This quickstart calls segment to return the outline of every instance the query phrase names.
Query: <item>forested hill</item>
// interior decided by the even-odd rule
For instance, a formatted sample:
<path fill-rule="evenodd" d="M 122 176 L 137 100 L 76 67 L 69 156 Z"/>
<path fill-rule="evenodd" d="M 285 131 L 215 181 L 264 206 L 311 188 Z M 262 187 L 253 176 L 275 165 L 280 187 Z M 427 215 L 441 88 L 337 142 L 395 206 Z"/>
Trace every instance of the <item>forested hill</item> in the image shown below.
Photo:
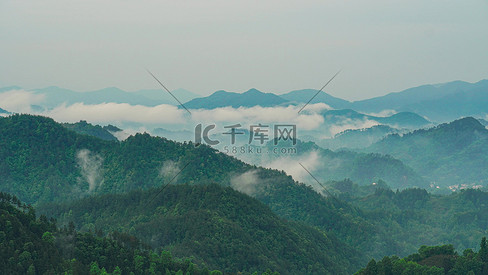
<path fill-rule="evenodd" d="M 138 274 L 184 274 L 218 275 L 223 273 L 216 270 L 211 272 L 208 268 L 195 266 L 189 259 L 182 260 L 174 259 L 168 251 L 161 251 L 157 254 L 151 251 L 136 238 L 127 234 L 114 231 L 106 237 L 97 236 L 91 233 L 82 233 L 76 232 L 73 226 L 59 228 L 53 219 L 49 220 L 43 214 L 37 219 L 35 211 L 32 207 L 24 204 L 17 198 L 9 194 L 0 192 L 0 274 L 105 274 L 109 272 L 114 275 L 139 273 Z M 262 273 L 268 275 L 272 273 Z"/>
<path fill-rule="evenodd" d="M 345 241 L 344 245 L 354 247 L 367 246 L 379 234 L 370 223 L 362 218 L 360 211 L 348 205 L 323 196 L 307 186 L 298 183 L 283 172 L 249 165 L 206 146 L 195 147 L 192 143 L 178 143 L 145 134 L 137 134 L 122 142 L 105 141 L 73 132 L 48 118 L 28 115 L 15 115 L 0 119 L 0 158 L 4 159 L 0 167 L 3 177 L 0 181 L 0 190 L 14 194 L 23 200 L 37 205 L 42 203 L 70 201 L 97 194 L 119 193 L 162 186 L 168 183 L 181 170 L 172 184 L 202 184 L 217 183 L 224 186 L 231 186 L 238 190 L 254 197 L 265 204 L 281 217 L 289 220 L 300 221 L 316 227 L 330 235 Z M 367 250 L 364 255 L 375 252 Z"/>
<path fill-rule="evenodd" d="M 56 217 L 60 223 L 67 224 L 72 221 L 83 231 L 96 230 L 129 232 L 154 248 L 168 250 L 175 256 L 182 257 L 191 255 L 197 264 L 231 273 L 239 271 L 247 273 L 269 269 L 285 274 L 349 274 L 356 271 L 360 253 L 348 247 L 336 239 L 313 228 L 299 223 L 282 220 L 262 203 L 233 189 L 212 184 L 208 185 L 183 185 L 169 185 L 160 195 L 154 197 L 158 190 L 134 191 L 123 194 L 110 194 L 91 197 L 61 205 L 55 204 L 43 207 L 40 211 L 48 216 Z"/>
<path fill-rule="evenodd" d="M 367 152 L 377 152 L 390 155 L 401 160 L 432 182 L 442 187 L 465 184 L 468 185 L 485 185 L 488 174 L 488 135 L 488 129 L 477 120 L 471 117 L 468 117 L 448 123 L 442 124 L 434 128 L 418 130 L 402 136 L 393 134 L 389 136 L 368 148 Z"/>
<path fill-rule="evenodd" d="M 421 240 L 427 240 L 429 245 L 437 245 L 459 236 L 456 247 L 473 247 L 473 240 L 479 238 L 480 230 L 483 206 L 463 199 L 453 200 L 449 197 L 439 197 L 443 204 L 413 204 L 416 208 L 390 207 L 395 203 L 409 205 L 410 194 L 417 192 L 407 190 L 391 195 L 392 191 L 384 188 L 367 197 L 354 195 L 350 196 L 330 197 L 326 193 L 297 182 L 281 171 L 252 166 L 204 145 L 196 147 L 191 143 L 179 143 L 146 134 L 138 134 L 123 141 L 106 141 L 74 132 L 48 118 L 28 115 L 14 115 L 0 119 L 0 191 L 12 193 L 25 202 L 32 203 L 37 207 L 48 202 L 65 205 L 59 208 L 68 213 L 67 205 L 72 203 L 73 209 L 79 199 L 85 199 L 87 204 L 98 203 L 102 195 L 123 197 L 136 194 L 171 183 L 160 195 L 171 189 L 177 194 L 186 187 L 199 193 L 199 186 L 216 184 L 235 189 L 257 200 L 242 199 L 250 204 L 262 203 L 280 218 L 305 224 L 321 231 L 333 243 L 347 251 L 356 250 L 359 264 L 366 264 L 368 258 L 396 254 L 403 256 L 413 252 Z M 98 211 L 105 211 L 103 205 L 112 210 L 111 214 L 121 218 L 114 221 L 113 227 L 128 230 L 138 227 L 142 229 L 157 207 L 147 208 L 145 213 L 136 203 L 135 212 L 120 213 L 108 202 L 104 202 Z M 100 222 L 108 221 L 108 211 L 98 220 L 91 220 L 87 217 L 77 218 L 78 226 L 85 229 Z M 382 162 L 373 162 L 374 158 L 366 158 L 356 164 L 369 163 L 378 167 L 388 167 Z M 448 224 L 432 222 L 438 220 L 437 213 L 443 209 L 450 209 L 443 218 Z M 350 264 L 347 269 L 361 266 L 355 264 L 355 258 L 349 255 Z M 200 197 L 191 197 L 197 202 L 205 203 L 205 195 Z M 129 226 L 124 222 L 124 218 L 138 221 Z M 193 204 L 186 209 L 201 213 Z M 368 169 L 364 167 L 353 171 L 368 173 Z M 172 184 L 186 186 L 174 191 Z M 484 192 L 480 192 L 478 201 L 484 201 Z M 100 212 L 84 209 L 95 216 Z M 50 212 L 65 220 L 61 213 Z M 334 185 L 339 190 L 347 190 L 339 185 Z M 473 239 L 469 232 L 478 232 Z M 229 218 L 233 224 L 240 224 L 234 219 Z M 180 239 L 174 244 L 182 244 L 184 239 Z M 182 208 L 174 206 L 174 212 Z M 465 208 L 456 208 L 459 203 Z M 436 207 L 431 210 L 426 205 Z M 170 244 L 161 242 L 164 247 Z M 174 205 L 167 205 L 168 210 Z M 350 153 L 358 156 L 362 154 Z"/>

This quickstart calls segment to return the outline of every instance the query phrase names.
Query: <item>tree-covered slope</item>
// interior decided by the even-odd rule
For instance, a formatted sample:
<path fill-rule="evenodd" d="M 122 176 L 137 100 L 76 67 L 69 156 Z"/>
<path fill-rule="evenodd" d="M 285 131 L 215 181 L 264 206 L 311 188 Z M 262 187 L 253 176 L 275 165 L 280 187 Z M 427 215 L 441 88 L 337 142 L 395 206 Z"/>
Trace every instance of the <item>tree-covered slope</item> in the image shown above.
<path fill-rule="evenodd" d="M 470 189 L 443 196 L 429 194 L 424 189 L 409 189 L 396 192 L 386 189 L 377 189 L 375 193 L 364 197 L 354 198 L 349 201 L 364 212 L 368 220 L 373 221 L 378 230 L 383 230 L 385 234 L 402 243 L 396 250 L 391 250 L 390 254 L 405 256 L 420 245 L 436 245 L 444 243 L 453 244 L 455 248 L 462 250 L 475 247 L 480 238 L 488 233 L 488 215 L 485 210 L 488 205 L 488 193 L 478 190 Z"/>
<path fill-rule="evenodd" d="M 161 186 L 170 183 L 204 184 L 215 183 L 225 186 L 231 186 L 255 197 L 281 216 L 289 220 L 302 221 L 317 227 L 331 235 L 341 234 L 348 245 L 356 247 L 369 241 L 368 235 L 378 234 L 370 224 L 362 218 L 357 210 L 350 208 L 345 208 L 339 213 L 332 202 L 307 186 L 298 183 L 283 172 L 249 165 L 204 145 L 196 147 L 192 144 L 171 142 L 163 138 L 152 137 L 147 134 L 137 134 L 122 142 L 110 142 L 75 133 L 47 118 L 23 115 L 2 118 L 1 158 L 9 160 L 2 163 L 0 190 L 11 192 L 28 202 L 35 203 L 67 201 L 95 194 L 118 193 Z"/>
<path fill-rule="evenodd" d="M 352 272 L 358 263 L 358 253 L 337 240 L 317 230 L 299 223 L 282 220 L 262 203 L 230 188 L 226 188 L 216 185 L 170 185 L 156 197 L 157 190 L 136 191 L 125 194 L 96 196 L 87 198 L 67 204 L 47 206 L 41 211 L 47 215 L 54 215 L 62 223 L 73 221 L 84 230 L 100 228 L 111 231 L 115 230 L 130 233 L 156 248 L 168 249 L 176 256 L 193 256 L 196 262 L 214 268 L 220 267 L 223 271 L 234 273 L 238 271 L 251 272 L 269 269 L 278 271 L 282 274 L 346 274 Z"/>
<path fill-rule="evenodd" d="M 290 176 L 281 171 L 252 166 L 204 145 L 196 147 L 191 143 L 178 143 L 145 134 L 138 134 L 120 142 L 110 142 L 75 133 L 47 118 L 24 115 L 17 115 L 0 119 L 0 146 L 1 170 L 0 191 L 8 191 L 31 203 L 36 203 L 72 201 L 86 196 L 129 192 L 135 190 L 143 190 L 170 184 L 202 185 L 216 183 L 223 186 L 230 186 L 255 198 L 263 203 L 281 218 L 305 223 L 323 231 L 329 239 L 335 238 L 359 251 L 358 258 L 373 257 L 397 252 L 408 253 L 418 244 L 413 240 L 417 231 L 401 231 L 403 238 L 394 238 L 391 233 L 395 226 L 385 227 L 377 219 L 357 206 L 329 196 L 320 189 L 315 190 L 308 186 L 297 182 Z M 388 175 L 399 177 L 398 171 L 411 173 L 397 160 L 377 154 L 360 154 L 352 152 L 335 152 L 317 149 L 313 143 L 298 144 L 301 149 L 311 151 L 316 149 L 329 157 L 330 162 L 323 164 L 328 170 L 313 172 L 317 177 L 328 171 L 341 172 L 334 175 L 345 177 L 352 175 L 354 180 L 362 178 L 373 180 L 383 178 L 389 183 Z M 338 170 L 331 166 L 347 162 L 349 169 L 342 168 Z M 454 232 L 449 228 L 440 228 L 448 235 Z M 429 224 L 429 220 L 422 220 L 418 223 Z M 414 178 L 414 174 L 407 174 L 408 179 Z M 396 172 L 394 167 L 402 168 Z"/>
<path fill-rule="evenodd" d="M 424 245 L 419 248 L 417 253 L 412 254 L 404 258 L 400 258 L 397 256 L 386 256 L 377 262 L 373 259 L 368 263 L 366 267 L 357 272 L 356 275 L 370 275 L 377 274 L 382 275 L 405 274 L 416 274 L 435 275 L 452 274 L 483 275 L 488 273 L 488 246 L 485 236 L 481 240 L 479 252 L 475 252 L 471 249 L 467 249 L 463 251 L 462 255 L 455 251 L 452 245 L 432 246 L 426 246 Z"/>
<path fill-rule="evenodd" d="M 66 129 L 51 119 L 39 116 L 21 115 L 14 115 L 0 119 L 0 191 L 12 193 L 28 204 L 33 202 L 75 198 L 89 188 L 82 183 L 82 174 L 77 162 L 79 151 L 83 149 L 94 151 L 101 151 L 116 144 L 108 142 L 92 137 L 75 133 Z"/>
<path fill-rule="evenodd" d="M 200 269 L 188 259 L 184 260 L 174 259 L 168 251 L 158 251 L 158 254 L 148 249 L 135 237 L 114 231 L 106 237 L 96 236 L 91 233 L 80 233 L 75 231 L 72 225 L 62 228 L 58 228 L 54 220 L 48 220 L 44 215 L 37 218 L 33 208 L 20 202 L 16 197 L 9 194 L 0 192 L 0 274 L 107 274 L 107 270 L 113 274 L 158 274 L 184 274 L 180 272 L 187 272 L 205 275 L 222 273 L 216 271 L 212 273 L 205 267 Z"/>

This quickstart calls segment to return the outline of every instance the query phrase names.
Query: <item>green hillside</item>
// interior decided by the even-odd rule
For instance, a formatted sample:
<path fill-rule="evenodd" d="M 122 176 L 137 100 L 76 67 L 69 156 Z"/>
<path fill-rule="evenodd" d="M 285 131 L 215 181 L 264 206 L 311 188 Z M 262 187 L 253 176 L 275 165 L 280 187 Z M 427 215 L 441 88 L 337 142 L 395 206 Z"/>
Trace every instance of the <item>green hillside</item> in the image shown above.
<path fill-rule="evenodd" d="M 324 163 L 324 168 L 313 172 L 318 177 L 324 177 L 335 170 L 337 177 L 350 175 L 352 180 L 332 183 L 326 186 L 336 197 L 298 182 L 284 172 L 250 165 L 203 145 L 196 147 L 191 143 L 179 143 L 146 134 L 138 134 L 123 141 L 107 141 L 74 132 L 48 118 L 25 115 L 15 115 L 0 119 L 0 174 L 0 191 L 9 192 L 38 207 L 53 202 L 56 206 L 43 206 L 44 211 L 56 216 L 65 223 L 71 209 L 78 228 L 85 230 L 107 228 L 133 234 L 159 226 L 167 231 L 175 246 L 154 234 L 137 235 L 150 244 L 167 248 L 175 253 L 222 269 L 238 267 L 230 264 L 235 262 L 230 254 L 224 258 L 214 259 L 198 252 L 189 244 L 195 240 L 194 236 L 225 229 L 229 233 L 208 242 L 217 248 L 228 242 L 233 243 L 227 249 L 243 249 L 241 244 L 227 240 L 228 236 L 240 236 L 254 240 L 244 233 L 262 229 L 264 241 L 270 232 L 287 244 L 294 233 L 300 233 L 296 240 L 314 239 L 316 244 L 325 249 L 336 247 L 328 254 L 346 257 L 343 268 L 348 271 L 367 263 L 366 259 L 392 255 L 405 256 L 412 253 L 421 245 L 437 245 L 452 242 L 457 249 L 474 248 L 478 239 L 487 232 L 483 210 L 485 193 L 480 190 L 476 204 L 458 193 L 450 196 L 434 196 L 421 189 L 393 192 L 387 188 L 391 181 L 386 176 L 396 177 L 406 172 L 409 179 L 415 179 L 415 174 L 400 161 L 385 155 L 323 150 L 312 143 L 298 143 L 299 150 L 305 152 L 316 151 L 321 155 L 329 158 L 329 164 L 342 163 L 342 168 L 333 168 Z M 187 229 L 195 235 L 182 236 L 174 227 L 163 227 L 169 219 L 176 224 L 188 226 L 188 214 L 201 224 L 208 224 L 202 220 L 216 217 L 224 222 L 221 227 L 210 227 L 200 232 L 193 227 Z M 231 222 L 232 212 L 247 209 L 250 213 L 263 212 L 270 219 L 279 219 L 277 228 L 255 223 L 248 217 Z M 171 183 L 159 197 L 148 205 L 141 206 L 141 195 Z M 216 203 L 226 196 L 204 194 L 204 188 L 214 188 L 215 194 L 231 194 L 225 205 L 230 212 L 223 211 Z M 276 263 L 282 261 L 278 243 L 266 256 Z M 261 243 L 243 242 L 256 249 L 263 248 Z M 334 257 L 328 256 L 317 262 L 322 266 Z M 360 179 L 374 179 L 377 185 L 365 184 Z M 295 263 L 295 269 L 299 266 L 309 271 L 315 268 Z M 248 270 L 249 265 L 240 263 L 238 269 Z M 245 194 L 238 194 L 230 189 L 215 186 L 231 187 Z M 192 198 L 178 204 L 179 199 L 186 196 Z M 438 212 L 444 213 L 440 221 Z M 204 205 L 210 212 L 202 211 Z M 174 193 L 175 197 L 163 198 Z M 239 232 L 238 227 L 248 229 Z M 309 253 L 298 246 L 304 254 Z M 161 202 L 162 209 L 155 204 Z"/>
<path fill-rule="evenodd" d="M 155 248 L 168 250 L 175 256 L 182 257 L 191 255 L 196 263 L 232 273 L 239 271 L 249 272 L 262 271 L 269 269 L 278 271 L 282 274 L 345 274 L 353 272 L 358 262 L 358 253 L 337 240 L 317 230 L 299 223 L 286 221 L 279 218 L 268 208 L 260 202 L 230 188 L 224 188 L 217 185 L 190 185 L 169 185 L 160 195 L 154 198 L 158 190 L 138 191 L 117 195 L 104 195 L 87 198 L 67 204 L 42 207 L 40 211 L 49 216 L 55 216 L 63 225 L 73 221 L 83 231 L 101 229 L 113 231 L 129 232 Z"/>
<path fill-rule="evenodd" d="M 210 271 L 205 267 L 201 268 L 192 263 L 190 259 L 181 260 L 172 257 L 168 251 L 151 251 L 135 237 L 114 231 L 106 237 L 97 236 L 92 233 L 82 233 L 76 232 L 71 224 L 67 227 L 58 228 L 54 219 L 49 220 L 42 214 L 38 219 L 33 208 L 20 202 L 16 197 L 9 194 L 0 192 L 0 274 L 109 274 L 156 274 L 182 274 L 186 272 L 205 275 L 212 274 L 223 274 L 219 271 Z"/>

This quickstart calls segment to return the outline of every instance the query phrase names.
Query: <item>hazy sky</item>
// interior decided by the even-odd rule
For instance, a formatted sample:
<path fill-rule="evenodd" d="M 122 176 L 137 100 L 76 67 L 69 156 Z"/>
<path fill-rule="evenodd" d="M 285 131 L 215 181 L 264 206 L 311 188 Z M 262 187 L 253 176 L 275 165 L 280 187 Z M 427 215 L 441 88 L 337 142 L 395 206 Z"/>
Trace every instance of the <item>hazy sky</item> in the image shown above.
<path fill-rule="evenodd" d="M 23 1 L 1 0 L 0 5 L 0 86 L 17 85 L 29 89 L 53 85 L 83 91 L 113 86 L 128 90 L 159 87 L 144 69 L 149 68 L 169 89 L 184 88 L 203 95 L 222 89 L 228 91 L 241 92 L 253 87 L 262 91 L 279 93 L 304 88 L 319 88 L 341 68 L 341 73 L 325 90 L 332 95 L 351 100 L 367 98 L 424 84 L 462 80 L 474 82 L 488 77 L 488 0 L 419 0 L 401 1 L 390 0 L 276 1 L 147 1 L 143 0 L 107 1 L 94 0 L 74 1 L 67 0 Z"/>

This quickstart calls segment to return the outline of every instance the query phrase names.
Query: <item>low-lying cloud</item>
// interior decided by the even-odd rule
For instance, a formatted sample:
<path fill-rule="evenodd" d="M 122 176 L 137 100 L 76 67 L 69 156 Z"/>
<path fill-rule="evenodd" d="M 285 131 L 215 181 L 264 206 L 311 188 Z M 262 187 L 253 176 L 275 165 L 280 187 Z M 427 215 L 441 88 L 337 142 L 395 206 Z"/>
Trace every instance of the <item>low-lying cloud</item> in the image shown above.
<path fill-rule="evenodd" d="M 103 158 L 97 154 L 93 153 L 87 149 L 79 150 L 76 156 L 77 162 L 81 170 L 82 178 L 89 184 L 88 192 L 92 192 L 98 188 L 103 184 L 103 178 L 101 168 L 102 168 Z"/>
<path fill-rule="evenodd" d="M 321 162 L 319 153 L 316 151 L 312 151 L 305 154 L 298 156 L 291 156 L 281 157 L 277 159 L 271 161 L 267 163 L 261 163 L 259 164 L 265 167 L 285 171 L 289 175 L 290 175 L 297 181 L 307 184 L 311 186 L 318 191 L 322 191 L 322 187 L 320 187 L 317 183 L 300 164 L 300 163 L 306 168 L 313 174 L 320 166 Z"/>
<path fill-rule="evenodd" d="M 154 124 L 178 124 L 184 122 L 185 111 L 171 105 L 160 105 L 152 107 L 137 105 L 132 105 L 125 103 L 107 103 L 92 105 L 86 105 L 83 103 L 77 103 L 67 106 L 64 104 L 40 114 L 48 116 L 58 121 L 69 122 L 77 122 L 81 120 L 86 120 L 90 122 L 97 123 L 132 122 Z"/>
<path fill-rule="evenodd" d="M 387 109 L 376 113 L 365 113 L 366 115 L 378 117 L 388 117 L 394 115 L 398 113 L 396 110 L 391 109 Z"/>
<path fill-rule="evenodd" d="M 329 131 L 332 136 L 333 136 L 344 131 L 349 129 L 353 130 L 360 129 L 370 128 L 377 125 L 380 125 L 380 123 L 376 121 L 367 119 L 353 119 L 345 117 L 343 117 L 341 122 L 337 123 L 338 124 L 329 125 Z"/>
<path fill-rule="evenodd" d="M 250 196 L 252 196 L 257 193 L 257 189 L 259 182 L 259 178 L 257 174 L 257 170 L 251 170 L 244 173 L 234 177 L 230 180 L 231 187 L 237 190 Z"/>
<path fill-rule="evenodd" d="M 33 113 L 32 106 L 38 104 L 42 103 L 45 99 L 45 95 L 41 94 L 37 94 L 33 92 L 27 91 L 21 89 L 19 90 L 12 90 L 0 93 L 0 108 L 4 109 L 10 112 L 21 113 Z"/>
<path fill-rule="evenodd" d="M 170 181 L 177 176 L 180 171 L 179 165 L 175 162 L 170 160 L 166 161 L 165 161 L 160 169 L 159 174 L 159 176 L 165 180 L 165 182 L 169 182 Z"/>

